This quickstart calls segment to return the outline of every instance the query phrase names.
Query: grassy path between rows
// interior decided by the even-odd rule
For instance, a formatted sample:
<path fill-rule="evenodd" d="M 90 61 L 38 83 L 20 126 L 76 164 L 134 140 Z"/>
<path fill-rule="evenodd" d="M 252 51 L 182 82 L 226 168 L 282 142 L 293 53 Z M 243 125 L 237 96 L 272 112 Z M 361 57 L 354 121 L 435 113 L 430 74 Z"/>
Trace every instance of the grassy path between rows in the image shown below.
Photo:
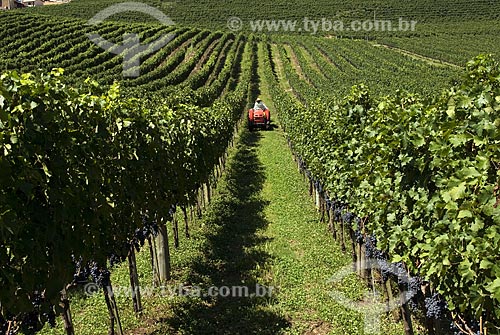
<path fill-rule="evenodd" d="M 342 253 L 339 247 L 332 242 L 325 224 L 319 222 L 319 217 L 307 192 L 307 185 L 295 166 L 287 147 L 283 133 L 278 129 L 264 132 L 243 132 L 230 162 L 227 174 L 220 183 L 217 196 L 207 212 L 199 232 L 203 241 L 179 274 L 184 284 L 198 286 L 205 289 L 212 286 L 247 286 L 252 293 L 257 285 L 274 288 L 270 297 L 182 298 L 165 307 L 169 312 L 157 325 L 156 334 L 363 334 L 364 325 L 362 316 L 337 303 L 329 294 L 333 286 L 328 281 L 334 273 L 350 262 L 350 256 Z M 359 299 L 365 290 L 359 280 L 353 274 L 334 287 L 351 299 Z M 396 329 L 385 328 L 384 334 L 402 334 Z"/>
<path fill-rule="evenodd" d="M 156 323 L 157 330 L 152 334 L 361 334 L 363 327 L 361 315 L 337 304 L 330 296 L 328 279 L 339 269 L 350 262 L 349 256 L 342 254 L 337 246 L 332 243 L 325 225 L 319 222 L 317 213 L 307 192 L 306 183 L 298 172 L 288 150 L 283 133 L 278 129 L 271 131 L 250 133 L 246 130 L 242 133 L 229 165 L 227 173 L 219 185 L 218 194 L 208 210 L 197 234 L 200 242 L 192 253 L 183 260 L 184 265 L 174 264 L 177 280 L 188 286 L 201 287 L 203 292 L 213 286 L 245 286 L 254 293 L 256 285 L 273 288 L 271 296 L 261 297 L 223 297 L 211 298 L 183 297 L 169 302 L 162 310 L 163 315 Z M 364 288 L 353 275 L 336 288 L 354 299 L 362 294 Z"/>

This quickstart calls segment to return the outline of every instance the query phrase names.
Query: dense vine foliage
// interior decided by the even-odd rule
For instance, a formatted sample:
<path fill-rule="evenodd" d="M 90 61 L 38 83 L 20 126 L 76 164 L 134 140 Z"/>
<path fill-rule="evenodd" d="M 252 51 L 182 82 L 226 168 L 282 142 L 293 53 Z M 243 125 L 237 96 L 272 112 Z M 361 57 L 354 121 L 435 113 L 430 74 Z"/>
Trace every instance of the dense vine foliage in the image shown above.
<path fill-rule="evenodd" d="M 221 2 L 217 1 L 199 1 L 191 0 L 168 3 L 155 0 L 140 0 L 161 10 L 179 24 L 216 29 L 227 29 L 227 19 L 236 15 L 243 20 L 244 24 L 242 28 L 249 32 L 251 28 L 248 21 L 259 19 L 271 19 L 296 20 L 301 23 L 305 17 L 314 20 L 328 19 L 350 21 L 348 20 L 388 19 L 397 21 L 399 17 L 417 20 L 420 26 L 417 32 L 364 32 L 346 31 L 341 35 L 356 36 L 399 35 L 434 34 L 436 30 L 449 30 L 453 32 L 453 28 L 463 31 L 462 25 L 476 25 L 488 20 L 487 24 L 491 25 L 491 20 L 497 20 L 499 16 L 500 5 L 494 0 L 444 0 L 439 2 L 427 0 L 417 0 L 411 3 L 392 0 L 382 2 L 374 0 L 352 0 L 347 2 L 338 0 L 327 0 L 292 2 L 283 0 L 261 1 L 251 5 L 244 1 Z M 105 7 L 121 2 L 117 0 L 107 1 L 97 0 L 81 0 L 72 2 L 66 6 L 45 6 L 33 9 L 37 12 L 56 16 L 89 19 Z M 154 21 L 156 19 L 140 13 L 119 13 L 113 19 L 134 22 Z M 461 22 L 455 27 L 448 27 L 444 24 L 448 23 Z M 336 34 L 331 32 L 319 32 L 327 35 Z"/>
<path fill-rule="evenodd" d="M 294 148 L 315 180 L 320 180 L 330 198 L 345 204 L 344 209 L 366 219 L 366 229 L 377 237 L 379 247 L 389 252 L 395 262 L 403 261 L 411 270 L 433 283 L 451 311 L 458 311 L 476 319 L 480 317 L 497 324 L 500 319 L 499 238 L 500 234 L 500 138 L 498 113 L 500 109 L 500 68 L 497 62 L 487 56 L 481 56 L 467 64 L 467 74 L 462 85 L 450 88 L 433 101 L 415 95 L 398 92 L 395 96 L 373 99 L 364 85 L 354 87 L 349 95 L 339 102 L 313 98 L 304 107 L 288 94 L 275 90 L 276 102 L 280 117 Z M 428 300 L 431 314 L 438 313 L 439 299 L 435 296 L 433 300 Z M 277 80 L 270 73 L 268 80 Z"/>
<path fill-rule="evenodd" d="M 209 178 L 220 156 L 225 152 L 246 99 L 247 80 L 237 91 L 238 99 L 229 94 L 209 108 L 185 104 L 173 105 L 156 97 L 154 104 L 147 99 L 125 98 L 116 84 L 105 90 L 94 81 L 88 80 L 79 88 L 70 88 L 60 69 L 49 73 L 36 75 L 7 72 L 0 76 L 1 161 L 0 194 L 0 249 L 1 316 L 7 320 L 32 312 L 34 307 L 41 313 L 53 313 L 53 306 L 58 304 L 61 290 L 74 279 L 75 257 L 81 265 L 93 261 L 97 266 L 94 272 L 105 271 L 107 259 L 113 255 L 120 257 L 128 255 L 127 245 L 135 243 L 142 237 L 137 235 L 144 227 L 144 216 L 154 217 L 159 222 L 168 220 L 172 217 L 168 209 L 175 205 L 186 204 L 197 188 Z M 33 301 L 42 301 L 34 306 Z"/>

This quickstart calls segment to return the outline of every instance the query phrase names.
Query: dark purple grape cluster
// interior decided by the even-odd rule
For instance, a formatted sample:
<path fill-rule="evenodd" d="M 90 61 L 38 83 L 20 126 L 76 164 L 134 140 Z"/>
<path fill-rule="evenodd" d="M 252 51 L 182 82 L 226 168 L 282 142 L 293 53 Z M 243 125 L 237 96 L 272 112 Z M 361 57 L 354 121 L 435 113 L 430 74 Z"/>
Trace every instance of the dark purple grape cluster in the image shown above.
<path fill-rule="evenodd" d="M 90 276 L 90 271 L 89 267 L 85 264 L 84 263 L 81 257 L 77 258 L 73 255 L 72 257 L 74 265 L 75 265 L 75 271 L 73 275 L 73 283 L 78 284 L 83 284 L 87 283 Z"/>
<path fill-rule="evenodd" d="M 41 330 L 43 325 L 41 323 L 39 317 L 39 313 L 37 312 L 31 312 L 23 314 L 21 323 L 20 324 L 20 329 L 23 334 L 28 335 L 32 335 L 36 334 L 39 330 Z"/>
<path fill-rule="evenodd" d="M 343 215 L 342 216 L 343 221 L 348 224 L 350 224 L 354 221 L 355 217 L 355 216 L 352 212 L 348 212 Z"/>
<path fill-rule="evenodd" d="M 346 206 L 339 201 L 337 200 L 333 200 L 331 205 L 334 213 L 334 219 L 336 222 L 340 222 L 342 219 L 342 213 Z"/>
<path fill-rule="evenodd" d="M 138 251 L 143 247 L 147 239 L 151 236 L 158 236 L 159 228 L 155 220 L 151 220 L 147 215 L 143 215 L 142 220 L 142 227 L 135 229 L 134 234 L 131 240 L 128 244 L 123 247 L 121 254 L 117 253 L 113 253 L 109 256 L 110 266 L 113 267 L 125 261 L 127 257 L 129 249 L 131 245 Z M 175 214 L 176 208 L 178 206 L 172 205 L 169 211 L 169 215 L 172 216 Z"/>
<path fill-rule="evenodd" d="M 39 310 L 42 305 L 43 299 L 42 295 L 38 292 L 35 292 L 31 297 L 31 302 L 33 306 L 36 310 Z"/>
<path fill-rule="evenodd" d="M 378 262 L 380 269 L 383 282 L 386 282 L 389 278 L 391 274 L 392 269 L 391 264 L 386 260 L 388 259 L 380 258 L 375 258 Z"/>
<path fill-rule="evenodd" d="M 418 313 L 419 309 L 420 311 L 419 305 L 414 299 L 410 298 L 406 302 L 409 308 L 412 313 Z M 406 293 L 409 294 L 409 292 Z"/>
<path fill-rule="evenodd" d="M 99 267 L 96 262 L 91 262 L 90 267 L 90 273 L 93 280 L 99 287 L 106 287 L 110 285 L 110 273 L 108 269 Z"/>
<path fill-rule="evenodd" d="M 342 211 L 339 207 L 335 208 L 334 213 L 334 217 L 335 221 L 340 221 L 342 217 Z"/>
<path fill-rule="evenodd" d="M 172 204 L 169 210 L 169 215 L 172 216 L 176 213 L 177 206 L 174 204 Z"/>
<path fill-rule="evenodd" d="M 431 297 L 427 297 L 424 301 L 426 310 L 426 316 L 429 318 L 438 320 L 443 318 L 447 312 L 448 311 L 448 307 L 446 302 L 438 293 L 434 293 Z"/>
<path fill-rule="evenodd" d="M 409 291 L 415 292 L 415 293 L 420 291 L 422 286 L 424 282 L 423 278 L 422 278 L 418 276 L 414 276 L 409 279 L 408 284 Z"/>
<path fill-rule="evenodd" d="M 9 334 L 15 334 L 19 331 L 26 335 L 33 335 L 39 332 L 43 328 L 44 324 L 48 322 L 53 329 L 56 325 L 56 314 L 53 305 L 47 303 L 42 295 L 37 292 L 35 292 L 31 298 L 31 302 L 34 308 L 31 312 L 24 313 L 14 319 L 17 321 L 18 329 L 11 328 Z"/>
<path fill-rule="evenodd" d="M 312 179 L 312 174 L 310 170 L 306 169 L 305 171 L 306 175 L 308 178 L 308 179 Z"/>
<path fill-rule="evenodd" d="M 406 293 L 407 302 L 409 307 L 412 312 L 416 313 L 421 310 L 420 306 L 421 305 L 417 302 L 423 300 L 423 294 L 421 288 L 424 283 L 423 278 L 416 276 L 409 278 L 408 285 L 408 289 Z"/>
<path fill-rule="evenodd" d="M 399 286 L 405 288 L 403 289 L 407 289 L 409 278 L 407 271 L 403 263 L 402 262 L 392 263 L 392 273 L 396 278 Z"/>
<path fill-rule="evenodd" d="M 366 257 L 369 259 L 375 258 L 376 247 L 377 241 L 374 235 L 367 235 L 365 238 L 365 243 Z"/>
<path fill-rule="evenodd" d="M 364 236 L 361 232 L 360 230 L 355 230 L 354 233 L 354 235 L 356 243 L 361 244 L 364 242 Z"/>
<path fill-rule="evenodd" d="M 482 335 L 480 331 L 480 323 L 474 320 L 468 322 L 467 325 L 474 333 L 474 335 Z M 451 334 L 456 335 L 470 335 L 470 333 L 461 331 L 459 327 L 457 326 L 455 322 L 451 322 L 450 324 L 450 328 Z"/>
<path fill-rule="evenodd" d="M 390 270 L 389 264 L 387 260 L 388 260 L 388 255 L 384 252 L 380 250 L 376 247 L 377 245 L 377 238 L 373 235 L 367 235 L 365 241 L 366 257 L 376 261 L 380 267 L 382 272 L 383 277 L 385 278 L 384 281 L 387 280 Z"/>
<path fill-rule="evenodd" d="M 50 327 L 53 328 L 56 326 L 56 314 L 53 307 L 49 309 L 49 311 L 42 314 L 44 318 L 45 319 L 46 319 Z"/>
<path fill-rule="evenodd" d="M 325 199 L 326 206 L 326 210 L 329 211 L 332 207 L 333 203 L 332 202 L 328 196 L 326 196 Z"/>
<path fill-rule="evenodd" d="M 39 332 L 47 322 L 53 329 L 56 325 L 56 313 L 53 305 L 47 302 L 43 294 L 39 292 L 34 292 L 30 297 L 30 301 L 33 308 L 30 312 L 23 313 L 16 316 L 10 315 L 5 316 L 0 313 L 0 334 L 10 335 L 14 335 L 20 332 L 25 335 L 33 335 Z"/>
<path fill-rule="evenodd" d="M 156 221 L 150 219 L 146 216 L 143 216 L 142 222 L 144 227 L 135 229 L 133 243 L 138 251 L 144 245 L 146 240 L 151 236 L 158 236 L 159 228 Z M 171 209 L 171 215 L 173 215 L 175 209 Z"/>

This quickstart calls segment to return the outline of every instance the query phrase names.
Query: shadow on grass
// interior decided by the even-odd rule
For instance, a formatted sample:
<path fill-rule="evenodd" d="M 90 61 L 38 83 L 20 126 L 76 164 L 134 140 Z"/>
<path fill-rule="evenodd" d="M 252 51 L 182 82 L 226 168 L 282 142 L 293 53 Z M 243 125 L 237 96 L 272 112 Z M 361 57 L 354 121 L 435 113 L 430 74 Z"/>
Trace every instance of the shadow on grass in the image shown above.
<path fill-rule="evenodd" d="M 238 143 L 236 152 L 229 164 L 225 175 L 219 184 L 218 194 L 205 214 L 203 234 L 206 240 L 199 256 L 190 265 L 191 271 L 186 280 L 188 285 L 199 286 L 204 293 L 210 286 L 247 286 L 249 293 L 254 293 L 257 284 L 264 285 L 256 276 L 256 268 L 263 268 L 270 255 L 259 247 L 269 239 L 259 235 L 259 230 L 265 228 L 268 224 L 263 214 L 264 207 L 269 203 L 269 199 L 262 199 L 260 193 L 265 179 L 264 168 L 258 159 L 256 151 L 257 144 L 262 135 L 256 132 L 244 131 Z M 161 330 L 152 334 L 277 334 L 290 326 L 287 320 L 272 311 L 269 307 L 273 298 L 271 293 L 271 297 L 226 297 L 184 298 L 172 305 L 172 316 L 161 320 Z"/>

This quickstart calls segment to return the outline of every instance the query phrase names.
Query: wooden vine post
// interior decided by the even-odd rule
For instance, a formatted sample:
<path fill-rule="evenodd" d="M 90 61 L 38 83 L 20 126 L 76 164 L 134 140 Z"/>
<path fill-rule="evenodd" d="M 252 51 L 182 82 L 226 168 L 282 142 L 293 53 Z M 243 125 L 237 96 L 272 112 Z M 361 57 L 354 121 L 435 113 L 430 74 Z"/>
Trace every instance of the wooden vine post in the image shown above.
<path fill-rule="evenodd" d="M 166 225 L 163 222 L 159 222 L 158 227 L 158 236 L 154 238 L 153 249 L 153 260 L 154 268 L 153 266 L 154 278 L 154 286 L 160 286 L 165 285 L 167 281 L 171 280 L 171 271 L 170 254 L 168 238 L 168 233 Z"/>
<path fill-rule="evenodd" d="M 108 309 L 110 322 L 109 326 L 108 335 L 116 335 L 115 328 L 115 322 L 117 326 L 117 335 L 123 335 L 123 331 L 119 314 L 118 308 L 113 290 L 111 283 L 112 282 L 108 282 L 108 285 L 103 287 L 103 290 L 106 304 Z"/>
<path fill-rule="evenodd" d="M 133 300 L 134 312 L 137 314 L 142 311 L 142 306 L 140 290 L 140 285 L 138 275 L 136 260 L 135 250 L 133 245 L 131 245 L 128 257 L 129 269 L 129 276 L 131 288 L 132 300 Z"/>
<path fill-rule="evenodd" d="M 178 221 L 176 216 L 174 212 L 172 220 L 172 225 L 174 236 L 174 246 L 176 249 L 179 248 L 179 232 Z"/>
<path fill-rule="evenodd" d="M 64 288 L 61 292 L 61 294 L 60 305 L 63 311 L 62 310 L 62 315 L 64 326 L 65 331 L 67 335 L 74 335 L 74 329 L 71 312 L 70 307 L 70 302 L 68 298 L 66 288 Z"/>
<path fill-rule="evenodd" d="M 185 236 L 186 238 L 190 238 L 189 225 L 189 219 L 187 211 L 187 209 L 184 205 L 183 207 L 182 205 L 181 210 L 183 214 L 184 221 L 185 227 Z"/>
<path fill-rule="evenodd" d="M 408 306 L 406 297 L 406 293 L 407 293 L 404 285 L 400 283 L 399 287 L 400 295 L 399 293 L 400 298 L 401 308 L 401 313 L 403 324 L 405 335 L 414 335 L 414 334 L 411 317 L 411 313 Z"/>
<path fill-rule="evenodd" d="M 204 196 L 205 204 L 207 205 L 209 204 L 211 200 L 210 183 L 208 180 L 204 185 L 203 183 Z"/>

